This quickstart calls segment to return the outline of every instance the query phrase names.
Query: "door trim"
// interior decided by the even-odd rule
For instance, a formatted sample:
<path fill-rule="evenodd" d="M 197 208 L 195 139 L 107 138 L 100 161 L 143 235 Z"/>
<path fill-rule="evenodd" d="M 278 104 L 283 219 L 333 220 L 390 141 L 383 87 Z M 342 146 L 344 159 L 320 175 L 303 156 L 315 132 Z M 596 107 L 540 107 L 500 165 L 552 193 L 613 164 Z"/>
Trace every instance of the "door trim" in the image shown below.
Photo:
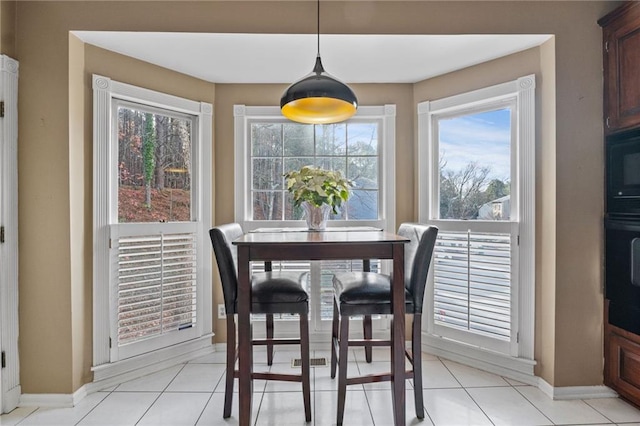
<path fill-rule="evenodd" d="M 0 371 L 1 388 L 0 395 L 0 403 L 3 413 L 7 413 L 17 407 L 21 393 L 19 367 L 18 340 L 18 209 L 17 135 L 18 123 L 17 117 L 18 62 L 5 55 L 0 55 L 0 98 L 4 103 L 4 117 L 0 118 L 0 204 L 0 223 L 4 228 L 4 242 L 0 243 L 0 342 L 5 366 Z"/>

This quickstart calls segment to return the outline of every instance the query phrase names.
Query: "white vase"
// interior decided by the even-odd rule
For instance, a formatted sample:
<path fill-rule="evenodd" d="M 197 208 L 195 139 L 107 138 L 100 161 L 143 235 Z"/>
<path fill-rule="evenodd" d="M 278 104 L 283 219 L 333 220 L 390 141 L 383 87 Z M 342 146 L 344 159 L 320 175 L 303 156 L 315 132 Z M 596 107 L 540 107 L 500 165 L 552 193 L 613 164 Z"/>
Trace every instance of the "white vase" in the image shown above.
<path fill-rule="evenodd" d="M 329 215 L 331 211 L 331 207 L 326 204 L 322 204 L 319 208 L 310 203 L 305 201 L 301 204 L 303 208 L 305 216 L 304 216 L 307 223 L 308 229 L 312 231 L 320 231 L 325 229 Z"/>

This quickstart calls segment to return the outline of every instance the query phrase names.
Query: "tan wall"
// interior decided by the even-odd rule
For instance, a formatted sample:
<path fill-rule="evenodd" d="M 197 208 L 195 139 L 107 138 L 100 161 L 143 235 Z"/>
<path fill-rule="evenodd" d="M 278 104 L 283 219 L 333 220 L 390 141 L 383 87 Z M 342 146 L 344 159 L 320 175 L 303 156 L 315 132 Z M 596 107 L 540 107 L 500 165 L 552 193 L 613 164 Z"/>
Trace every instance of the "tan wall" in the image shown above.
<path fill-rule="evenodd" d="M 0 3 L 0 53 L 7 55 L 13 58 L 16 54 L 16 1 L 2 0 Z"/>
<path fill-rule="evenodd" d="M 171 2 L 30 1 L 17 3 L 16 57 L 20 62 L 19 116 L 20 242 L 20 330 L 21 378 L 24 393 L 71 393 L 89 378 L 90 349 L 91 239 L 91 186 L 90 118 L 75 105 L 78 101 L 77 72 L 69 68 L 77 66 L 79 46 L 69 39 L 68 30 L 102 30 L 309 33 L 315 29 L 314 5 L 309 1 Z M 602 384 L 602 298 L 601 289 L 602 215 L 602 110 L 601 33 L 595 21 L 618 3 L 597 1 L 575 2 L 499 2 L 336 1 L 323 3 L 323 33 L 455 34 L 462 33 L 554 33 L 555 47 L 540 48 L 540 64 L 555 64 L 555 84 L 544 85 L 547 97 L 557 93 L 556 113 L 550 107 L 542 111 L 542 135 L 550 140 L 538 148 L 549 161 L 539 166 L 542 175 L 537 220 L 549 232 L 539 236 L 545 250 L 540 257 L 552 266 L 537 278 L 543 280 L 538 322 L 536 354 L 540 354 L 543 378 L 555 386 Z M 414 162 L 413 107 L 386 90 L 364 86 L 360 95 L 364 102 L 381 103 L 387 97 L 411 115 L 398 114 L 398 127 L 407 133 L 398 138 L 398 221 L 415 218 L 414 192 L 415 178 Z M 219 158 L 230 154 L 234 140 L 226 136 L 231 117 L 220 102 L 256 104 L 255 98 L 243 97 L 243 88 L 221 86 L 216 100 L 215 123 L 216 182 L 227 181 L 230 176 Z M 111 77 L 172 92 L 181 91 L 180 81 L 153 66 L 146 74 L 106 62 L 98 67 Z M 219 223 L 231 219 L 230 210 L 219 205 L 229 202 L 228 190 L 217 184 L 215 205 Z M 273 87 L 268 102 L 276 105 L 281 88 Z M 92 63 L 92 49 L 84 49 L 85 64 Z M 208 84 L 207 100 L 214 97 L 213 88 Z M 401 88 L 411 100 L 412 91 Z M 84 90 L 90 87 L 85 73 Z M 578 353 L 582 362 L 574 362 Z"/>
<path fill-rule="evenodd" d="M 70 266 L 71 326 L 72 360 L 77 360 L 78 368 L 72 368 L 71 386 L 72 390 L 92 379 L 90 372 L 86 367 L 91 367 L 91 350 L 87 351 L 86 341 L 92 338 L 91 323 L 87 323 L 86 318 L 91 316 L 91 300 L 92 288 L 83 284 L 91 281 L 91 269 L 84 267 L 91 251 L 85 249 L 92 246 L 90 222 L 86 223 L 87 212 L 91 211 L 92 194 L 90 190 L 92 179 L 90 163 L 85 162 L 85 158 L 90 158 L 92 151 L 85 134 L 91 131 L 91 120 L 85 120 L 84 107 L 85 90 L 84 64 L 85 58 L 84 43 L 72 36 L 69 40 L 69 164 L 83 165 L 83 167 L 69 167 L 70 229 Z"/>
<path fill-rule="evenodd" d="M 18 102 L 19 127 L 18 135 L 19 211 L 19 347 L 22 390 L 26 393 L 68 393 L 74 390 L 72 383 L 72 347 L 70 255 L 69 140 L 68 36 L 62 31 L 46 33 L 51 27 L 46 22 L 47 17 L 41 17 L 32 26 L 19 18 L 17 35 L 20 66 Z M 26 25 L 34 31 L 20 30 L 20 25 Z M 30 45 L 38 45 L 46 49 L 32 49 Z M 73 165 L 84 169 L 84 163 Z M 18 4 L 18 15 L 23 4 Z"/>
<path fill-rule="evenodd" d="M 35 334 L 29 326 L 42 327 L 47 318 L 42 316 L 35 321 L 36 316 L 21 316 L 21 380 L 24 393 L 69 393 L 92 380 L 92 291 L 92 195 L 92 73 L 108 76 L 114 80 L 213 104 L 216 85 L 89 45 L 84 44 L 74 36 L 69 36 L 69 117 L 68 121 L 69 135 L 68 151 L 69 163 L 77 165 L 68 169 L 69 219 L 70 278 L 64 289 L 69 289 L 69 300 L 63 300 L 70 308 L 52 310 L 70 324 L 62 330 L 70 333 L 69 344 L 52 341 L 46 343 L 65 352 L 60 357 L 57 375 L 49 380 L 43 379 L 51 376 L 52 369 L 42 348 L 42 339 L 48 337 Z M 57 287 L 40 288 L 38 296 L 42 299 L 39 309 L 50 312 L 55 306 L 50 306 L 46 302 L 56 297 Z M 62 339 L 60 334 L 51 333 L 51 339 Z M 51 390 L 42 386 L 43 382 L 54 386 Z M 48 276 L 52 271 L 33 271 Z M 57 192 L 48 186 L 48 191 Z M 33 295 L 28 302 L 37 298 Z M 34 359 L 25 356 L 34 355 Z M 32 303 L 24 303 L 27 307 Z"/>

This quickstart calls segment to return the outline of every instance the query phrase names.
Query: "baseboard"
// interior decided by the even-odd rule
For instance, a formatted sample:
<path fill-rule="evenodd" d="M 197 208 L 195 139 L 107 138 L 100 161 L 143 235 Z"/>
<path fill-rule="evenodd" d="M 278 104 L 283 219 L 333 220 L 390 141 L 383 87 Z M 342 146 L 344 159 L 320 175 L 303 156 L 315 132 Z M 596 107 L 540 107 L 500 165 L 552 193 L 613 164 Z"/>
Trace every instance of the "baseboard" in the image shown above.
<path fill-rule="evenodd" d="M 18 407 L 37 407 L 60 408 L 69 408 L 73 407 L 87 395 L 87 385 L 84 385 L 72 394 L 22 394 L 20 397 Z"/>
<path fill-rule="evenodd" d="M 183 362 L 214 352 L 225 352 L 227 343 L 217 343 L 190 353 L 188 358 L 181 356 L 162 362 L 158 362 L 145 368 L 111 377 L 102 381 L 85 384 L 72 394 L 20 394 L 20 387 L 14 388 L 6 397 L 10 399 L 20 400 L 14 405 L 21 407 L 72 407 L 89 394 L 169 367 L 175 364 L 178 359 Z M 456 354 L 423 344 L 425 352 L 442 357 L 531 385 L 536 386 L 551 399 L 556 400 L 590 399 L 597 398 L 616 398 L 619 394 L 605 385 L 554 387 L 540 377 L 524 374 L 509 368 L 501 367 L 463 355 Z M 316 349 L 322 350 L 324 346 L 318 345 Z"/>
<path fill-rule="evenodd" d="M 556 387 L 553 386 L 540 377 L 538 377 L 538 388 L 553 400 L 566 400 L 583 399 L 606 398 L 615 398 L 619 396 L 614 390 L 604 385 L 588 386 L 578 386 Z"/>
<path fill-rule="evenodd" d="M 599 398 L 614 398 L 619 395 L 610 388 L 603 385 L 554 387 L 540 377 L 534 375 L 533 370 L 536 361 L 521 360 L 503 355 L 492 353 L 475 348 L 465 346 L 423 334 L 423 344 L 422 351 L 454 361 L 530 385 L 537 387 L 551 399 L 556 400 L 588 399 Z"/>
<path fill-rule="evenodd" d="M 121 383 L 141 377 L 209 354 L 215 352 L 215 347 L 211 342 L 211 337 L 207 336 L 196 341 L 157 351 L 153 353 L 138 357 L 134 360 L 113 364 L 110 369 L 102 368 L 99 373 L 94 372 L 94 381 L 82 386 L 72 394 L 20 394 L 18 406 L 23 407 L 57 407 L 62 408 L 74 406 L 89 394 L 115 386 Z"/>
<path fill-rule="evenodd" d="M 180 363 L 188 361 L 194 358 L 212 353 L 214 349 L 211 340 L 212 335 L 207 335 L 196 339 L 128 359 L 98 366 L 92 368 L 94 376 L 92 386 L 98 386 L 104 388 L 144 375 L 149 374 Z M 92 387 L 91 391 L 95 391 Z"/>
<path fill-rule="evenodd" d="M 536 386 L 538 383 L 538 378 L 534 374 L 535 361 L 512 357 L 494 352 L 484 350 L 445 339 L 428 335 L 423 333 L 422 344 L 422 351 L 467 365 L 527 384 Z"/>

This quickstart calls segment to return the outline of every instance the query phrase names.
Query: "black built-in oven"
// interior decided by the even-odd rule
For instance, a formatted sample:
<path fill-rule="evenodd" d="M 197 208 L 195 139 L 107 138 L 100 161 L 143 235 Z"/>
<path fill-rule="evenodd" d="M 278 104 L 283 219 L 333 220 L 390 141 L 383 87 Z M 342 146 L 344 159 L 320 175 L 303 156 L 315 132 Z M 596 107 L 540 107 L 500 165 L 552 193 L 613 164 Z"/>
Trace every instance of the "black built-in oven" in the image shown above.
<path fill-rule="evenodd" d="M 609 323 L 623 329 L 640 335 L 640 221 L 620 218 L 614 218 L 608 217 L 605 221 L 606 284 L 605 289 L 606 297 L 609 301 Z"/>
<path fill-rule="evenodd" d="M 628 331 L 640 335 L 640 129 L 609 136 L 606 140 L 606 204 L 605 227 L 605 295 L 609 302 L 609 323 Z"/>
<path fill-rule="evenodd" d="M 640 129 L 611 136 L 606 139 L 606 176 L 607 204 L 606 209 L 608 216 L 635 216 L 640 221 Z"/>

